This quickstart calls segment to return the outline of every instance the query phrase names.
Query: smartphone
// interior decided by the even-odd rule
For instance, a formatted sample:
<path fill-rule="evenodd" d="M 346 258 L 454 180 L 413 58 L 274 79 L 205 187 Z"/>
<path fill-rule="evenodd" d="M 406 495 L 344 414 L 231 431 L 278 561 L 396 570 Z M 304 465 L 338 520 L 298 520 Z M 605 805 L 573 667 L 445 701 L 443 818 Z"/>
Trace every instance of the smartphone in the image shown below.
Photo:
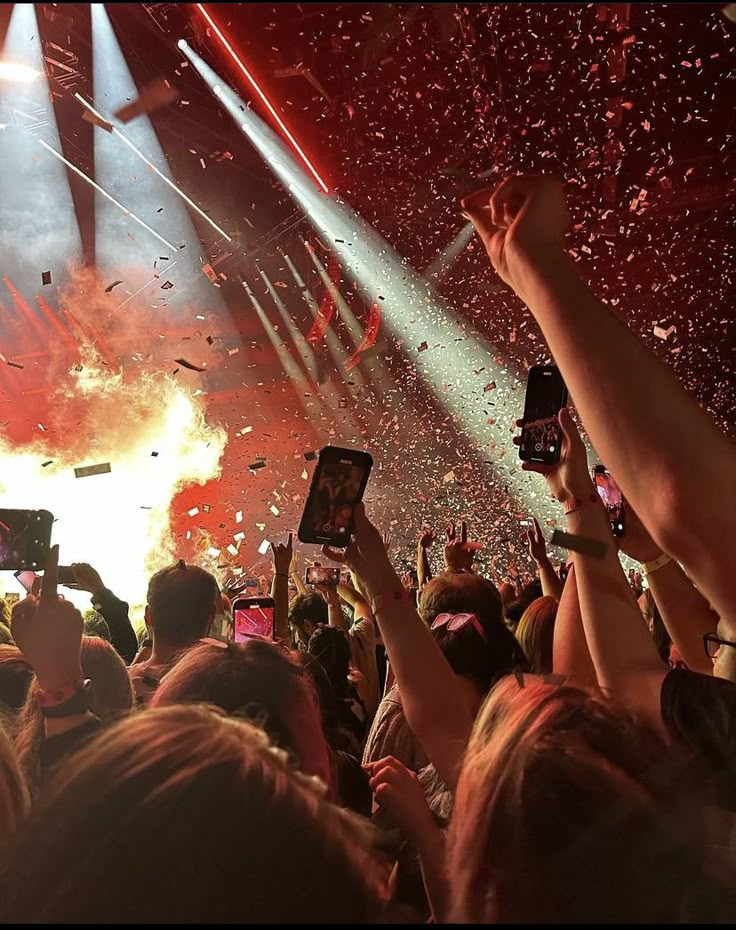
<path fill-rule="evenodd" d="M 72 567 L 70 566 L 58 566 L 58 583 L 68 587 L 77 587 L 77 582 L 76 577 Z"/>
<path fill-rule="evenodd" d="M 519 457 L 524 461 L 535 462 L 552 466 L 559 462 L 561 450 L 562 434 L 558 419 L 559 411 L 568 403 L 568 392 L 559 370 L 556 366 L 533 366 L 529 370 L 527 383 Z"/>
<path fill-rule="evenodd" d="M 0 510 L 0 570 L 37 570 L 44 567 L 50 548 L 51 532 L 54 516 L 46 510 Z"/>
<path fill-rule="evenodd" d="M 275 601 L 270 597 L 238 597 L 233 604 L 233 639 L 235 643 L 247 641 L 250 637 L 257 636 L 273 639 L 274 627 Z"/>
<path fill-rule="evenodd" d="M 298 539 L 305 543 L 327 544 L 336 547 L 346 547 L 349 543 L 354 527 L 354 506 L 362 500 L 373 463 L 372 457 L 366 452 L 335 447 L 327 447 L 321 450 L 298 531 Z"/>
<path fill-rule="evenodd" d="M 625 532 L 625 507 L 621 490 L 614 479 L 602 464 L 595 464 L 592 469 L 592 477 L 597 491 L 606 509 L 613 537 L 622 537 Z"/>
<path fill-rule="evenodd" d="M 38 577 L 36 572 L 29 570 L 23 570 L 14 572 L 14 577 L 18 580 L 27 593 L 31 593 L 35 579 Z"/>
<path fill-rule="evenodd" d="M 305 583 L 308 585 L 323 585 L 331 587 L 337 587 L 341 581 L 341 572 L 339 567 L 321 566 L 308 566 L 305 573 Z"/>

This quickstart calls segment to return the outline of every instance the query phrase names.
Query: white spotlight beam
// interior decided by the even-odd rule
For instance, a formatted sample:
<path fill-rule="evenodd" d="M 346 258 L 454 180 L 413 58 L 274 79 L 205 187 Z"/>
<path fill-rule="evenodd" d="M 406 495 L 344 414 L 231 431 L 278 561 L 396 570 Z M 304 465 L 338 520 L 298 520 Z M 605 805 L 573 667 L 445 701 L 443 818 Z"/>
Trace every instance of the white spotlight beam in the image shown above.
<path fill-rule="evenodd" d="M 523 408 L 524 386 L 494 348 L 449 306 L 417 272 L 364 220 L 335 195 L 318 195 L 282 141 L 186 43 L 179 45 L 215 95 L 305 212 L 317 231 L 341 259 L 354 280 L 362 286 L 368 298 L 383 297 L 382 319 L 396 338 L 405 341 L 407 352 L 424 380 L 456 420 L 463 436 L 486 458 L 492 457 L 492 467 L 507 489 L 542 521 L 557 518 L 547 494 L 543 493 L 539 482 L 522 472 L 511 438 L 515 422 Z M 419 355 L 416 344 L 426 342 L 430 348 Z"/>
<path fill-rule="evenodd" d="M 431 281 L 438 282 L 447 272 L 454 261 L 471 240 L 475 231 L 472 223 L 468 222 L 459 232 L 453 240 L 432 262 L 423 272 L 423 277 Z"/>
<path fill-rule="evenodd" d="M 346 378 L 345 365 L 350 358 L 332 328 L 328 327 L 325 336 L 328 348 L 338 371 Z M 301 275 L 291 259 L 287 254 L 279 250 L 287 265 L 314 318 L 319 315 L 319 306 L 314 296 L 306 285 Z M 349 374 L 349 380 L 356 382 L 359 388 L 365 387 L 366 382 L 360 369 L 356 367 Z"/>
<path fill-rule="evenodd" d="M 112 133 L 126 145 L 173 190 L 214 229 L 230 243 L 233 239 L 220 227 L 190 198 L 176 185 L 125 136 L 117 127 L 112 126 Z M 103 116 L 83 97 L 78 92 L 73 96 L 101 121 L 107 122 Z"/>
<path fill-rule="evenodd" d="M 161 242 L 174 251 L 177 251 L 177 247 L 161 236 L 146 223 L 137 216 L 101 187 L 85 173 L 44 141 L 40 139 L 39 143 L 58 159 L 64 163 L 68 167 L 94 187 L 97 191 L 114 204 L 127 215 L 128 215 Z"/>

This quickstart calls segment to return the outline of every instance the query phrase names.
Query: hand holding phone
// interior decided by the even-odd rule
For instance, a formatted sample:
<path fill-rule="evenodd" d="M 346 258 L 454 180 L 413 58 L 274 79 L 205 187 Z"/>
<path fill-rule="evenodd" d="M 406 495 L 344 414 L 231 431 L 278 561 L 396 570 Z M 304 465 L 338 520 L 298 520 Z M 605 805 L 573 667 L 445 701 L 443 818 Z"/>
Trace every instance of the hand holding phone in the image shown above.
<path fill-rule="evenodd" d="M 305 572 L 305 583 L 308 585 L 321 585 L 327 587 L 337 587 L 340 583 L 340 567 L 322 566 L 315 565 L 307 568 Z"/>
<path fill-rule="evenodd" d="M 314 473 L 298 532 L 298 538 L 305 543 L 325 544 L 339 548 L 347 547 L 354 529 L 354 508 L 362 499 L 373 462 L 371 456 L 365 452 L 335 447 L 327 447 L 320 451 L 318 463 Z"/>
<path fill-rule="evenodd" d="M 562 435 L 558 419 L 559 411 L 567 405 L 568 393 L 560 372 L 556 366 L 534 366 L 529 369 L 525 400 L 519 456 L 521 460 L 546 465 L 556 465 L 560 459 L 562 440 Z"/>
<path fill-rule="evenodd" d="M 238 643 L 246 642 L 250 637 L 258 636 L 273 639 L 274 629 L 275 603 L 272 597 L 238 597 L 233 604 L 233 642 Z"/>

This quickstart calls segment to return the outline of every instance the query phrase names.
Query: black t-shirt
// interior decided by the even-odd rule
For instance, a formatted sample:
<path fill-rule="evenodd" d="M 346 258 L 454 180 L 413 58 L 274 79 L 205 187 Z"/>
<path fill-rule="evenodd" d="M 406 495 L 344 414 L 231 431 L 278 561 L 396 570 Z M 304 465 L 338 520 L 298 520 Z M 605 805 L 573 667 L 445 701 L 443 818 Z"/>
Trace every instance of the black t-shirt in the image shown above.
<path fill-rule="evenodd" d="M 687 749 L 691 751 L 702 768 L 709 773 L 713 804 L 731 810 L 736 810 L 736 683 L 683 669 L 673 669 L 664 678 L 661 693 L 661 711 L 664 722 L 672 735 Z"/>

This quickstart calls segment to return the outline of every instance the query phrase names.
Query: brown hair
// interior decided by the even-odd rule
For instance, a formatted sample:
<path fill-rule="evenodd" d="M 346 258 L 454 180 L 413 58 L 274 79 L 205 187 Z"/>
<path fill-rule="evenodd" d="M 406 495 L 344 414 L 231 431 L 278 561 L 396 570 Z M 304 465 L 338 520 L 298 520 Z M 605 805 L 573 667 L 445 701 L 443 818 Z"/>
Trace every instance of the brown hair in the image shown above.
<path fill-rule="evenodd" d="M 15 714 L 21 709 L 26 699 L 29 686 L 33 676 L 32 668 L 23 654 L 16 646 L 2 644 L 0 648 L 0 712 Z"/>
<path fill-rule="evenodd" d="M 380 913 L 385 887 L 385 870 L 371 853 L 369 827 L 322 799 L 306 779 L 291 770 L 262 732 L 243 721 L 228 718 L 208 708 L 191 706 L 150 709 L 110 727 L 64 766 L 48 788 L 12 851 L 0 914 L 3 921 L 127 923 L 312 922 L 374 922 Z"/>
<path fill-rule="evenodd" d="M 532 673 L 542 675 L 551 673 L 553 669 L 553 647 L 554 629 L 558 605 L 557 599 L 550 596 L 544 596 L 533 601 L 525 610 L 516 629 L 516 636 L 527 658 Z"/>
<path fill-rule="evenodd" d="M 305 773 L 319 777 L 333 793 L 334 783 L 329 752 L 319 714 L 319 707 L 310 679 L 304 675 L 301 664 L 285 650 L 271 642 L 253 638 L 242 644 L 198 644 L 188 651 L 162 680 L 149 705 L 152 709 L 178 703 L 207 703 L 216 705 L 230 715 L 240 716 L 263 728 L 275 744 L 287 752 L 298 767 Z"/>
<path fill-rule="evenodd" d="M 130 712 L 134 704 L 134 694 L 127 667 L 112 645 L 99 637 L 82 636 L 81 660 L 84 676 L 92 680 L 91 710 L 103 723 L 107 724 Z M 17 722 L 16 745 L 19 761 L 33 795 L 41 786 L 41 770 L 40 751 L 44 736 L 44 718 L 33 690 L 29 690 Z"/>
<path fill-rule="evenodd" d="M 556 687 L 525 675 L 522 689 L 513 677 L 498 684 L 478 716 L 463 763 L 449 839 L 448 865 L 455 889 L 453 920 L 465 922 L 669 922 L 682 920 L 690 893 L 698 881 L 703 852 L 701 811 L 678 795 L 673 778 L 673 752 L 652 732 L 636 724 L 627 714 L 572 687 Z"/>
<path fill-rule="evenodd" d="M 215 612 L 219 588 L 213 575 L 198 566 L 187 564 L 181 560 L 175 565 L 159 571 L 150 577 L 147 594 L 147 602 L 150 612 L 150 623 L 154 639 L 159 638 L 161 642 L 176 647 L 186 647 L 208 634 Z"/>
<path fill-rule="evenodd" d="M 432 631 L 441 650 L 456 673 L 472 681 L 484 695 L 499 678 L 517 668 L 526 668 L 526 659 L 516 639 L 504 622 L 500 596 L 494 585 L 483 577 L 468 573 L 449 573 L 437 577 L 427 583 L 420 594 L 419 609 L 420 616 L 429 626 L 440 613 L 475 613 L 484 632 L 483 637 L 470 622 L 455 632 L 444 626 Z"/>

